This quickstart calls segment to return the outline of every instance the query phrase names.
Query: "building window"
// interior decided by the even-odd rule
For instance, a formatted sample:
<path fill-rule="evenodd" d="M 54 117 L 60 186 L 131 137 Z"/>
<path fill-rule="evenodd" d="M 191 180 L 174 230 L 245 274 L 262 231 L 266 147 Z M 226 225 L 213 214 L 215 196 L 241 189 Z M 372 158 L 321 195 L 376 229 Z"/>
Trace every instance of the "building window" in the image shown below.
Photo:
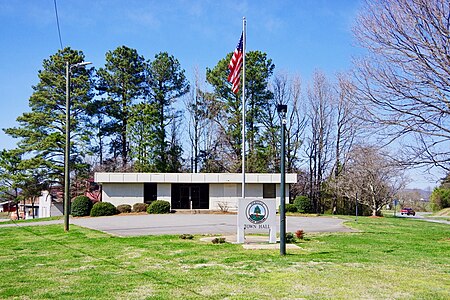
<path fill-rule="evenodd" d="M 263 184 L 263 198 L 276 198 L 276 184 L 274 183 L 267 183 Z"/>

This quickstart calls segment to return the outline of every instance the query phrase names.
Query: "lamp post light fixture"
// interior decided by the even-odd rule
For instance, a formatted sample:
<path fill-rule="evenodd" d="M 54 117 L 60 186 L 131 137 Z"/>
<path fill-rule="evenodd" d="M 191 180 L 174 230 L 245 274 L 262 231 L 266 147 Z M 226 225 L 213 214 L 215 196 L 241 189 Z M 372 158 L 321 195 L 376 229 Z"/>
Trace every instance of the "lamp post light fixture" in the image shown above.
<path fill-rule="evenodd" d="M 286 120 L 287 109 L 287 105 L 279 104 L 277 107 L 277 111 L 279 114 L 281 122 L 281 145 L 280 164 L 281 180 L 280 187 L 280 255 L 286 255 L 286 226 L 285 203 L 285 193 L 286 195 L 285 186 L 285 130 L 287 119 Z"/>
<path fill-rule="evenodd" d="M 70 156 L 70 77 L 72 68 L 76 68 L 91 64 L 91 62 L 82 62 L 74 64 L 70 64 L 69 61 L 66 61 L 66 113 L 65 141 L 64 164 L 64 231 L 69 231 L 69 225 L 70 203 Z"/>

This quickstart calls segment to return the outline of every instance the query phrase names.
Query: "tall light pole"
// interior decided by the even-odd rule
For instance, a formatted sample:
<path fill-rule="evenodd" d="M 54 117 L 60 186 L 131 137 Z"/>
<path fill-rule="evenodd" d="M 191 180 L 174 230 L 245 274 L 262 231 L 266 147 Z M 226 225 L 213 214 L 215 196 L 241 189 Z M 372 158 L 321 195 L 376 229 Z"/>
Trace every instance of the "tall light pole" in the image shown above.
<path fill-rule="evenodd" d="M 66 60 L 66 115 L 65 142 L 64 165 L 64 231 L 69 231 L 69 225 L 70 203 L 70 141 L 70 77 L 72 68 L 75 68 L 91 64 L 91 62 L 84 62 L 73 64 L 72 65 Z"/>
<path fill-rule="evenodd" d="M 287 105 L 280 104 L 276 106 L 281 120 L 281 143 L 280 166 L 281 177 L 280 190 L 280 255 L 286 255 L 286 227 L 285 204 L 285 144 L 285 131 L 286 121 Z"/>

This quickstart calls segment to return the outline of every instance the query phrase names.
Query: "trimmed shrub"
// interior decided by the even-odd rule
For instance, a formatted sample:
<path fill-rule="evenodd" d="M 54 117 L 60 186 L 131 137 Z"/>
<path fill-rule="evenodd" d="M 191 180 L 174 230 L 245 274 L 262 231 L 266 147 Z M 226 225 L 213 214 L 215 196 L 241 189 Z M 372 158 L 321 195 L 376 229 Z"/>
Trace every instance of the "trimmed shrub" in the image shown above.
<path fill-rule="evenodd" d="M 221 244 L 226 242 L 226 238 L 221 237 L 216 237 L 218 238 L 214 238 L 212 241 L 213 244 Z"/>
<path fill-rule="evenodd" d="M 117 211 L 120 213 L 130 213 L 132 209 L 131 205 L 127 204 L 122 204 L 117 206 Z"/>
<path fill-rule="evenodd" d="M 291 232 L 287 232 L 285 236 L 285 242 L 291 244 L 296 242 L 296 239 L 293 233 Z"/>
<path fill-rule="evenodd" d="M 135 203 L 133 206 L 132 211 L 135 212 L 146 212 L 149 205 L 146 203 Z"/>
<path fill-rule="evenodd" d="M 191 234 L 182 234 L 178 237 L 181 239 L 192 239 L 195 237 Z"/>
<path fill-rule="evenodd" d="M 117 212 L 116 207 L 112 204 L 108 202 L 99 202 L 95 204 L 94 205 L 91 210 L 90 215 L 91 217 L 102 216 L 106 216 L 115 215 Z"/>
<path fill-rule="evenodd" d="M 76 217 L 89 216 L 92 206 L 92 201 L 86 196 L 78 196 L 72 201 L 71 206 L 71 212 L 72 216 Z"/>
<path fill-rule="evenodd" d="M 285 212 L 290 212 L 294 213 L 297 212 L 297 206 L 296 206 L 293 204 L 287 204 L 286 202 L 285 207 Z"/>
<path fill-rule="evenodd" d="M 309 198 L 305 196 L 299 196 L 294 199 L 294 204 L 297 208 L 297 211 L 301 213 L 313 213 L 314 208 L 313 207 Z"/>
<path fill-rule="evenodd" d="M 166 201 L 160 200 L 155 200 L 149 205 L 147 209 L 147 213 L 152 214 L 161 214 L 170 213 L 170 203 Z"/>

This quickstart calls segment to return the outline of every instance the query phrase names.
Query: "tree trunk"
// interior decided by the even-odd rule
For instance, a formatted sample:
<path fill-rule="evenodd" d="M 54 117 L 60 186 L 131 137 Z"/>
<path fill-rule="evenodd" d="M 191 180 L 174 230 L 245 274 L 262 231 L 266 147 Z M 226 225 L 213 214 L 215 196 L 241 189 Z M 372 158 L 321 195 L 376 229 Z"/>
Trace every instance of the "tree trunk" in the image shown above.
<path fill-rule="evenodd" d="M 15 203 L 16 209 L 17 220 L 20 220 L 19 207 L 19 202 L 17 202 Z"/>
<path fill-rule="evenodd" d="M 122 134 L 121 140 L 122 138 L 122 166 L 125 168 L 127 165 L 128 156 L 127 149 L 127 130 L 128 112 L 126 95 L 125 92 L 122 96 L 122 107 L 124 118 L 123 116 L 122 125 L 122 129 L 121 136 Z"/>
<path fill-rule="evenodd" d="M 376 202 L 375 196 L 372 195 L 372 216 L 377 216 L 377 207 L 378 209 Z"/>
<path fill-rule="evenodd" d="M 35 201 L 33 196 L 32 203 L 32 209 L 33 219 L 35 219 L 35 205 L 34 207 Z"/>

